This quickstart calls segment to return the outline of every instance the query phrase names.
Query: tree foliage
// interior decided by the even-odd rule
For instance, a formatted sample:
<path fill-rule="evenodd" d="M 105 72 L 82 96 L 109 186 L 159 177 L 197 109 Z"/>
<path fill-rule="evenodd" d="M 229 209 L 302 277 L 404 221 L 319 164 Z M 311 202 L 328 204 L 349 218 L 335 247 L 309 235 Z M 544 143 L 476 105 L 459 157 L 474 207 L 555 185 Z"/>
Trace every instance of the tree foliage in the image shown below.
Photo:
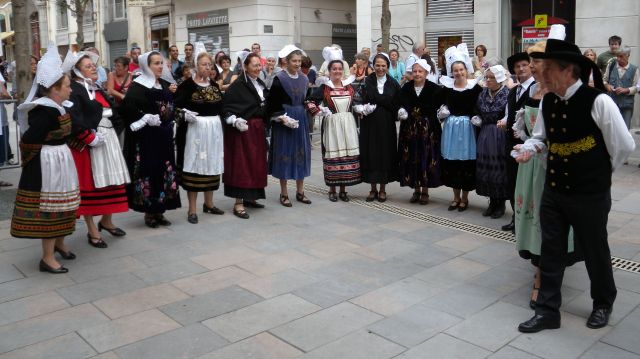
<path fill-rule="evenodd" d="M 76 42 L 79 49 L 84 48 L 84 19 L 87 6 L 92 7 L 93 5 L 93 0 L 58 0 L 58 2 L 65 10 L 69 10 L 76 19 L 77 29 Z"/>

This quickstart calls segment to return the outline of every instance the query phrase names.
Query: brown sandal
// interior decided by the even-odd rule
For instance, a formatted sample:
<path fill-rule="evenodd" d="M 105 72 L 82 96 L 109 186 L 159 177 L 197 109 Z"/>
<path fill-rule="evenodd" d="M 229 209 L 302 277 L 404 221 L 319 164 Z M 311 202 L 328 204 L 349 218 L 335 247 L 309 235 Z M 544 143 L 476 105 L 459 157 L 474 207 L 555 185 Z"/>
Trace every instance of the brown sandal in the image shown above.
<path fill-rule="evenodd" d="M 426 193 L 421 193 L 419 197 L 419 204 L 421 205 L 425 205 L 429 203 L 429 195 Z"/>
<path fill-rule="evenodd" d="M 386 201 L 387 197 L 386 196 L 386 192 L 382 191 L 379 191 L 378 196 L 378 201 L 381 202 L 381 203 Z"/>
<path fill-rule="evenodd" d="M 461 202 L 459 201 L 455 201 L 455 200 L 451 202 L 448 208 L 448 211 L 453 211 L 459 208 Z"/>
<path fill-rule="evenodd" d="M 458 207 L 458 211 L 461 212 L 466 211 L 464 210 L 468 209 L 468 201 L 461 201 Z"/>
<path fill-rule="evenodd" d="M 304 195 L 304 191 L 303 193 L 297 193 L 296 191 L 296 200 L 305 204 L 309 204 L 313 203 Z"/>
<path fill-rule="evenodd" d="M 371 202 L 377 199 L 378 195 L 378 191 L 370 191 L 368 196 L 366 198 L 366 202 Z"/>
<path fill-rule="evenodd" d="M 282 195 L 281 193 L 280 198 L 280 204 L 286 207 L 292 207 L 292 203 L 290 201 L 288 197 L 288 195 Z"/>

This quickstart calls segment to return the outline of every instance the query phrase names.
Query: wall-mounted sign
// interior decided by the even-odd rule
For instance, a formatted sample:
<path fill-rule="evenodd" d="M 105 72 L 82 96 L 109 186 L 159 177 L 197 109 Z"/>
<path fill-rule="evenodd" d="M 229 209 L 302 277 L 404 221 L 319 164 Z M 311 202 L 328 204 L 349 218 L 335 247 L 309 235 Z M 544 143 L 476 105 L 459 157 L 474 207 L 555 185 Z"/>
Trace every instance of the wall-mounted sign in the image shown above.
<path fill-rule="evenodd" d="M 224 25 L 229 23 L 228 18 L 228 9 L 220 9 L 220 10 L 191 14 L 187 15 L 187 28 L 195 28 L 212 26 L 219 25 Z"/>
<path fill-rule="evenodd" d="M 130 7 L 137 7 L 154 6 L 155 4 L 155 0 L 127 0 L 127 6 Z"/>
<path fill-rule="evenodd" d="M 534 15 L 534 27 L 537 28 L 544 28 L 548 27 L 548 16 L 545 14 L 537 14 L 539 15 Z"/>
<path fill-rule="evenodd" d="M 536 43 L 547 39 L 549 35 L 550 27 L 542 28 L 538 28 L 527 26 L 522 27 L 522 40 L 523 52 L 530 46 Z"/>

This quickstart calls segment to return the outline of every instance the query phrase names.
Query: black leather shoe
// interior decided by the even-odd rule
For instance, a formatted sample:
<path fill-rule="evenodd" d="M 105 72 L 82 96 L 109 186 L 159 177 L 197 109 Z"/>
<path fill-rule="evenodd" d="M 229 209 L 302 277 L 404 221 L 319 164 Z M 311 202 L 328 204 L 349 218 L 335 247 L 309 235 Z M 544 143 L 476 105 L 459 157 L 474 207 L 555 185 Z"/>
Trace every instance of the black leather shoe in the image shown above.
<path fill-rule="evenodd" d="M 612 308 L 598 308 L 593 310 L 586 323 L 586 326 L 592 329 L 596 329 L 604 327 L 608 325 L 610 315 L 612 311 Z"/>
<path fill-rule="evenodd" d="M 515 229 L 515 225 L 513 221 L 508 224 L 502 226 L 501 229 L 504 231 L 510 231 Z"/>
<path fill-rule="evenodd" d="M 123 229 L 117 227 L 113 228 L 110 228 L 104 227 L 99 221 L 98 226 L 98 230 L 101 231 L 104 229 L 105 230 L 111 234 L 112 236 L 121 237 L 126 235 L 126 232 L 122 230 Z"/>
<path fill-rule="evenodd" d="M 156 218 L 155 218 L 158 224 L 164 226 L 171 226 L 172 223 L 168 220 L 161 214 L 159 215 L 157 215 Z"/>
<path fill-rule="evenodd" d="M 59 253 L 62 258 L 66 260 L 72 260 L 76 258 L 76 255 L 72 252 L 70 251 L 66 252 L 57 247 L 54 247 L 54 252 L 55 252 Z"/>
<path fill-rule="evenodd" d="M 92 236 L 88 233 L 87 232 L 88 243 L 92 246 L 96 248 L 107 248 L 108 246 L 106 242 L 104 242 L 102 238 L 98 238 L 90 237 Z"/>
<path fill-rule="evenodd" d="M 482 216 L 485 217 L 491 217 L 495 210 L 495 206 L 494 201 L 490 200 L 489 203 L 489 205 L 485 211 L 483 211 Z"/>
<path fill-rule="evenodd" d="M 335 191 L 333 192 L 328 192 L 328 197 L 331 202 L 337 202 L 338 200 L 336 192 Z"/>
<path fill-rule="evenodd" d="M 339 192 L 339 195 L 338 195 L 340 199 L 341 200 L 345 202 L 349 202 L 350 200 L 350 199 L 347 194 L 347 192 Z"/>
<path fill-rule="evenodd" d="M 187 219 L 189 223 L 193 224 L 197 224 L 198 222 L 198 218 L 197 214 L 193 213 L 192 214 L 188 214 L 188 215 Z"/>
<path fill-rule="evenodd" d="M 530 319 L 522 323 L 518 326 L 518 330 L 523 333 L 535 333 L 547 329 L 556 329 L 560 328 L 560 316 L 540 315 L 536 314 Z"/>
<path fill-rule="evenodd" d="M 39 264 L 39 268 L 40 272 L 46 272 L 54 274 L 60 274 L 67 273 L 68 271 L 69 270 L 61 265 L 59 268 L 54 268 L 45 263 L 42 259 Z"/>
<path fill-rule="evenodd" d="M 225 212 L 222 210 L 216 207 L 215 206 L 211 207 L 206 206 L 206 204 L 203 204 L 203 212 L 217 215 L 223 215 Z M 256 208 L 258 207 L 253 207 Z"/>
<path fill-rule="evenodd" d="M 242 204 L 246 207 L 260 209 L 265 208 L 265 204 L 261 204 L 254 200 L 255 201 L 248 201 L 244 200 Z"/>

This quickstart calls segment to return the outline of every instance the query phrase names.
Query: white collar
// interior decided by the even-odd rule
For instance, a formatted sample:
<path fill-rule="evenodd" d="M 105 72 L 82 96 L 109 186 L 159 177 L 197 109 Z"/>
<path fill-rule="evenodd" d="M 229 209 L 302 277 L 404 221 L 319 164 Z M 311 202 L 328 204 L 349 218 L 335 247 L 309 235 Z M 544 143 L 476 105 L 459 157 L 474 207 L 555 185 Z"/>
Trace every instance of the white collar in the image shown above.
<path fill-rule="evenodd" d="M 557 94 L 560 98 L 562 100 L 567 100 L 571 98 L 577 91 L 583 83 L 579 78 L 575 83 L 568 87 L 566 91 L 564 96 L 561 96 Z"/>
<path fill-rule="evenodd" d="M 520 84 L 520 85 L 523 89 L 524 90 L 528 89 L 535 80 L 533 76 L 530 76 L 527 80 Z"/>
<path fill-rule="evenodd" d="M 327 76 L 323 76 L 317 79 L 318 86 L 319 86 L 323 84 L 333 89 L 335 87 L 332 81 Z M 346 86 L 352 83 L 355 79 L 355 75 L 350 75 L 348 78 L 341 81 L 342 85 L 342 86 Z"/>
<path fill-rule="evenodd" d="M 41 97 L 33 101 L 25 102 L 18 106 L 18 121 L 21 135 L 25 133 L 29 127 L 28 120 L 28 112 L 34 108 L 39 105 L 54 108 L 58 110 L 61 115 L 67 114 L 66 113 L 65 107 L 69 108 L 73 106 L 72 102 L 66 100 L 60 105 L 48 97 Z"/>
<path fill-rule="evenodd" d="M 465 88 L 458 88 L 454 86 L 455 80 L 452 78 L 448 76 L 442 75 L 440 78 L 440 83 L 445 87 L 458 91 L 462 91 L 473 88 L 477 83 L 479 79 L 467 79 L 467 84 Z"/>
<path fill-rule="evenodd" d="M 148 65 L 148 58 L 152 52 L 148 52 L 143 54 L 138 57 L 138 64 L 142 73 L 133 81 L 149 89 L 155 86 L 158 80 L 155 76 L 151 70 Z"/>
<path fill-rule="evenodd" d="M 294 74 L 292 74 L 285 70 L 285 72 L 289 77 L 293 79 L 297 79 L 299 77 L 299 73 L 297 72 Z"/>
<path fill-rule="evenodd" d="M 385 83 L 387 79 L 386 76 L 387 75 L 385 75 L 381 77 L 377 77 L 376 75 L 377 81 L 379 83 Z"/>

